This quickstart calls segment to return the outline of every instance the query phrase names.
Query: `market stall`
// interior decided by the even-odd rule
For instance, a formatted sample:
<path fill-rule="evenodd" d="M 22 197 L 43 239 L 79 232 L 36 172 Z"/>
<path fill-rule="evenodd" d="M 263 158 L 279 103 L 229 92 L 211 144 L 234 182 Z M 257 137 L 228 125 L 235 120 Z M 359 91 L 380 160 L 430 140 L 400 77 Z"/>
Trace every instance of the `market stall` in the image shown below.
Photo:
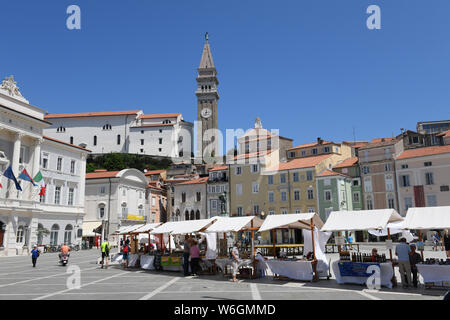
<path fill-rule="evenodd" d="M 252 274 L 249 275 L 254 277 L 256 269 L 255 250 L 255 244 L 254 242 L 255 238 L 254 234 L 259 228 L 263 224 L 263 220 L 256 216 L 244 216 L 242 217 L 221 217 L 216 220 L 215 223 L 208 227 L 204 232 L 208 234 L 223 234 L 225 242 L 227 238 L 226 234 L 230 232 L 239 232 L 250 231 L 252 234 L 252 250 L 251 259 L 242 259 L 238 265 L 238 269 L 247 268 L 252 267 Z M 206 259 L 214 260 L 214 263 L 223 271 L 224 275 L 227 274 L 226 269 L 227 266 L 231 266 L 232 262 L 228 255 L 228 250 L 223 253 L 221 257 L 217 258 L 217 247 L 212 248 L 208 243 L 208 249 L 216 254 L 207 255 Z"/>
<path fill-rule="evenodd" d="M 378 266 L 380 271 L 381 285 L 391 288 L 394 276 L 392 252 L 392 242 L 388 240 L 387 245 L 390 251 L 390 263 L 384 255 L 373 256 L 369 253 L 353 252 L 339 250 L 340 260 L 332 262 L 332 269 L 338 283 L 352 283 L 361 284 L 366 283 L 368 277 L 373 274 L 371 266 Z M 327 232 L 355 231 L 368 230 L 387 230 L 388 239 L 390 237 L 390 231 L 389 224 L 403 221 L 403 218 L 393 209 L 383 209 L 379 210 L 336 211 L 331 211 L 330 215 L 321 230 Z M 338 236 L 337 241 L 342 243 Z"/>
<path fill-rule="evenodd" d="M 129 262 L 129 266 L 136 266 L 138 262 L 142 269 L 151 270 L 155 270 L 154 265 L 155 255 L 153 249 L 151 245 L 152 239 L 155 244 L 157 239 L 149 233 L 163 223 L 150 223 L 143 225 L 129 232 L 134 235 L 138 239 L 139 249 L 137 252 L 138 259 L 134 256 L 136 255 L 130 256 Z"/>
<path fill-rule="evenodd" d="M 275 241 L 273 244 L 274 259 L 265 260 L 268 266 L 274 274 L 279 275 L 298 280 L 305 280 L 307 281 L 318 280 L 319 276 L 319 272 L 318 268 L 323 268 L 323 264 L 327 265 L 327 261 L 322 261 L 319 266 L 318 257 L 325 257 L 317 241 L 319 231 L 315 227 L 322 228 L 323 223 L 319 216 L 315 213 L 302 213 L 300 214 L 293 214 L 271 215 L 267 216 L 258 232 L 269 231 L 271 230 L 274 235 L 275 230 L 279 228 L 293 228 L 311 230 L 311 242 L 312 246 L 311 259 L 309 260 L 305 259 L 301 260 L 295 259 L 277 259 L 275 256 Z M 328 271 L 328 266 L 326 268 Z"/>
<path fill-rule="evenodd" d="M 433 229 L 435 230 L 450 229 L 450 206 L 442 206 L 440 207 L 423 207 L 409 208 L 404 223 L 404 228 L 410 230 L 419 230 L 419 247 L 423 260 L 422 231 Z M 419 274 L 423 277 L 426 287 L 441 287 L 450 288 L 450 259 L 444 256 L 445 252 L 442 252 L 443 256 L 441 259 L 427 259 L 420 264 L 417 264 Z"/>

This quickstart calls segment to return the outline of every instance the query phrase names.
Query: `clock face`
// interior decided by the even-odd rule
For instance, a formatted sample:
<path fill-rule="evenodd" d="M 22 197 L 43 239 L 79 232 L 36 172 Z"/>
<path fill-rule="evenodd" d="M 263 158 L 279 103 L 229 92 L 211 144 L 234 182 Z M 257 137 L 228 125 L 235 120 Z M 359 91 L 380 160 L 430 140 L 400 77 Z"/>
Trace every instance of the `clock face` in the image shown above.
<path fill-rule="evenodd" d="M 203 108 L 201 112 L 201 116 L 204 118 L 209 118 L 212 114 L 212 113 L 211 109 L 207 108 Z"/>

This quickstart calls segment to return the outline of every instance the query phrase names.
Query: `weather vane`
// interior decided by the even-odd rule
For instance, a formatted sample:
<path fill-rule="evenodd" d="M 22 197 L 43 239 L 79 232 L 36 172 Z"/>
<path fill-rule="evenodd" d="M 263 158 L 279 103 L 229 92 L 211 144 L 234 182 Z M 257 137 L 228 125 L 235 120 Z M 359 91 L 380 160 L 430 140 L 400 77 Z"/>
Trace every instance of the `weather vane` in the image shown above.
<path fill-rule="evenodd" d="M 209 37 L 209 35 L 207 31 L 205 35 L 205 40 L 208 41 Z"/>

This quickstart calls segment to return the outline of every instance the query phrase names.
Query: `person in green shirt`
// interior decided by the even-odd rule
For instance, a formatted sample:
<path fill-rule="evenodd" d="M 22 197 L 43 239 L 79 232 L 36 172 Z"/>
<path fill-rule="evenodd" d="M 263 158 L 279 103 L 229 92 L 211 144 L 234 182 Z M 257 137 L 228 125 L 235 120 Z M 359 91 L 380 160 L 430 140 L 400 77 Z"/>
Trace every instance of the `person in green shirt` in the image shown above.
<path fill-rule="evenodd" d="M 105 239 L 101 244 L 102 259 L 101 264 L 102 264 L 101 268 L 103 268 L 106 260 L 106 269 L 108 266 L 108 262 L 110 249 L 110 245 L 107 238 L 105 238 Z"/>

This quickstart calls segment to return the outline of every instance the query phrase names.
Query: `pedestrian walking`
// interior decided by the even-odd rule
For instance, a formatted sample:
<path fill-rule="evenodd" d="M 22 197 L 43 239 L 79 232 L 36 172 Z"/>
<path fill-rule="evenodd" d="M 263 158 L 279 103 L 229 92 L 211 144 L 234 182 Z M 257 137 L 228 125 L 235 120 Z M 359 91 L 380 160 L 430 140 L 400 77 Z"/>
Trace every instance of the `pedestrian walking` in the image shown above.
<path fill-rule="evenodd" d="M 34 245 L 33 248 L 32 252 L 31 250 L 32 259 L 32 263 L 33 267 L 36 267 L 36 263 L 39 256 L 41 252 L 38 250 L 36 245 Z"/>
<path fill-rule="evenodd" d="M 450 260 L 450 237 L 449 230 L 447 229 L 445 229 L 443 237 L 444 249 L 445 249 L 447 258 L 449 258 Z"/>
<path fill-rule="evenodd" d="M 416 245 L 412 243 L 411 245 L 410 243 L 410 249 L 411 251 L 409 257 L 410 262 L 411 270 L 413 277 L 412 281 L 414 288 L 418 288 L 418 270 L 416 264 L 422 262 L 421 255 L 416 252 Z"/>
<path fill-rule="evenodd" d="M 239 252 L 240 244 L 239 242 L 236 242 L 231 252 L 232 263 L 233 273 L 233 282 L 238 282 L 237 277 L 236 279 L 239 266 L 240 260 Z"/>
<path fill-rule="evenodd" d="M 433 239 L 433 251 L 439 251 L 440 238 L 438 232 L 434 232 Z"/>
<path fill-rule="evenodd" d="M 189 276 L 189 267 L 190 249 L 191 245 L 190 243 L 191 241 L 187 235 L 186 234 L 183 246 L 183 262 L 184 276 Z"/>
<path fill-rule="evenodd" d="M 191 241 L 190 254 L 191 266 L 191 270 L 192 274 L 197 275 L 198 275 L 199 270 L 200 268 L 199 264 L 200 260 L 200 251 L 198 246 L 198 242 L 196 239 L 192 239 Z"/>
<path fill-rule="evenodd" d="M 411 251 L 410 246 L 406 243 L 406 239 L 401 237 L 400 242 L 396 247 L 395 252 L 395 253 L 398 258 L 398 263 L 402 284 L 402 285 L 405 289 L 411 285 L 411 269 L 409 255 Z"/>
<path fill-rule="evenodd" d="M 107 238 L 105 238 L 103 242 L 101 244 L 101 253 L 102 255 L 101 266 L 102 264 L 101 268 L 103 268 L 106 261 L 106 269 L 108 268 L 109 258 L 110 249 L 110 245 Z"/>
<path fill-rule="evenodd" d="M 128 268 L 128 260 L 130 248 L 129 244 L 129 240 L 127 239 L 122 249 L 123 258 L 123 262 L 124 268 Z"/>

